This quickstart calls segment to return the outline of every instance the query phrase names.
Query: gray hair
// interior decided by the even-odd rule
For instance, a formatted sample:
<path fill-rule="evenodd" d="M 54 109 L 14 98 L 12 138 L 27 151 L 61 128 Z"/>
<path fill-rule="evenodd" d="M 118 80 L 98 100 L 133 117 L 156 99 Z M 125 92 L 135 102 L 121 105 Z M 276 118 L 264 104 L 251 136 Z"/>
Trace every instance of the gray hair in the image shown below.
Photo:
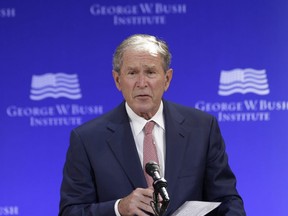
<path fill-rule="evenodd" d="M 145 34 L 136 34 L 129 37 L 122 42 L 116 49 L 113 56 L 113 70 L 118 72 L 119 74 L 123 62 L 122 60 L 124 52 L 129 48 L 131 48 L 135 50 L 143 50 L 151 52 L 158 54 L 160 54 L 163 60 L 163 68 L 165 72 L 170 68 L 171 58 L 171 54 L 169 50 L 168 46 L 166 42 L 154 36 Z"/>

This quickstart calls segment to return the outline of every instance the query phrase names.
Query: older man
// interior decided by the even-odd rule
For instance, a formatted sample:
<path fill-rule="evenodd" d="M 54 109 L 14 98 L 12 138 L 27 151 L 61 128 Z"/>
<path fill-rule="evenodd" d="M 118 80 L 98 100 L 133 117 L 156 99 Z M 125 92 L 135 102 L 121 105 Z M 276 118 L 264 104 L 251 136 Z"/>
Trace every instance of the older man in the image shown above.
<path fill-rule="evenodd" d="M 170 67 L 171 55 L 166 43 L 153 36 L 147 35 L 132 35 L 121 43 L 115 51 L 113 61 L 113 76 L 116 86 L 122 93 L 125 100 L 118 107 L 102 116 L 82 125 L 71 132 L 71 138 L 63 173 L 63 179 L 61 190 L 60 215 L 64 216 L 81 215 L 103 216 L 116 215 L 150 215 L 154 213 L 150 204 L 152 200 L 153 190 L 150 177 L 146 177 L 143 168 L 146 163 L 147 154 L 145 125 L 152 123 L 152 143 L 149 151 L 153 151 L 154 157 L 160 166 L 160 172 L 168 182 L 167 190 L 171 200 L 165 215 L 170 215 L 186 201 L 192 200 L 213 201 L 218 201 L 222 203 L 218 209 L 212 213 L 216 215 L 245 215 L 242 199 L 236 189 L 236 179 L 229 167 L 223 139 L 216 120 L 213 116 L 197 110 L 163 100 L 163 94 L 168 88 L 172 79 L 173 72 Z"/>

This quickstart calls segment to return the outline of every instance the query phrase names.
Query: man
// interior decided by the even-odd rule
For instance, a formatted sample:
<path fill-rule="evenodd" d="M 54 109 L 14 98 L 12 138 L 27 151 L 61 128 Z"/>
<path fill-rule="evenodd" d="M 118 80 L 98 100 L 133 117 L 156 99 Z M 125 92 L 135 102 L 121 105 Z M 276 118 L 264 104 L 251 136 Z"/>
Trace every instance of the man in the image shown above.
<path fill-rule="evenodd" d="M 229 167 L 224 144 L 216 119 L 210 115 L 203 112 L 166 101 L 162 98 L 163 94 L 168 88 L 172 79 L 173 72 L 170 66 L 171 55 L 165 42 L 153 36 L 147 35 L 133 35 L 121 43 L 115 51 L 113 61 L 113 76 L 117 89 L 123 93 L 125 101 L 113 110 L 75 129 L 71 133 L 70 143 L 64 168 L 61 190 L 60 216 L 101 215 L 137 215 L 141 216 L 154 214 L 150 204 L 153 193 L 153 188 L 148 186 L 143 172 L 145 153 L 143 141 L 145 137 L 143 130 L 146 123 L 152 121 L 155 125 L 152 132 L 156 147 L 156 155 L 161 171 L 168 183 L 167 191 L 170 197 L 170 203 L 165 215 L 170 215 L 175 211 L 186 201 L 197 200 L 223 202 L 213 213 L 220 216 L 245 215 L 242 199 L 236 189 L 236 179 Z"/>

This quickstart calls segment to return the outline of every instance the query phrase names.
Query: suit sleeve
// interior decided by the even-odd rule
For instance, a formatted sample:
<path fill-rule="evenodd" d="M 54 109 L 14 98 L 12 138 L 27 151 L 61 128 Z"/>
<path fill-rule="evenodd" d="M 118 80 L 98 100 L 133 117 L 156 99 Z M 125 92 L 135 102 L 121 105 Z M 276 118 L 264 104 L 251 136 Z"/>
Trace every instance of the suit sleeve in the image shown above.
<path fill-rule="evenodd" d="M 97 190 L 96 183 L 94 177 L 94 172 L 92 168 L 86 151 L 82 141 L 79 135 L 73 130 L 70 137 L 70 145 L 67 152 L 65 165 L 63 171 L 63 177 L 60 194 L 60 207 L 59 216 L 80 216 L 84 215 L 95 216 L 100 216 L 115 215 L 114 208 L 115 200 L 104 202 L 99 202 L 97 199 Z"/>
<path fill-rule="evenodd" d="M 204 193 L 207 200 L 218 201 L 223 202 L 217 210 L 217 215 L 226 216 L 234 216 L 238 215 L 241 216 L 245 216 L 246 214 L 243 206 L 243 202 L 236 189 L 236 179 L 232 171 L 229 166 L 228 162 L 228 158 L 225 149 L 225 144 L 223 139 L 216 119 L 214 117 L 211 122 L 211 126 L 209 142 L 208 157 L 205 181 L 205 189 Z"/>

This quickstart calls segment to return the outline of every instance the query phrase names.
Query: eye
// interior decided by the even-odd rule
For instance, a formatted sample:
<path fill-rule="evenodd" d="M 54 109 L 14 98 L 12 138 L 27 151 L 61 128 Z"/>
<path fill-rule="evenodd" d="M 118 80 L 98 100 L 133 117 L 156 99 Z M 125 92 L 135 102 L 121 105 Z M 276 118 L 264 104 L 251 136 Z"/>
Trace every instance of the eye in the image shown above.
<path fill-rule="evenodd" d="M 152 70 L 148 70 L 147 72 L 146 70 L 146 73 L 148 77 L 155 77 L 156 75 L 156 71 Z"/>
<path fill-rule="evenodd" d="M 127 73 L 127 75 L 135 75 L 136 73 L 136 71 L 134 70 L 128 70 Z"/>
<path fill-rule="evenodd" d="M 127 77 L 130 78 L 135 78 L 137 74 L 137 71 L 135 70 L 128 70 L 126 74 Z"/>

